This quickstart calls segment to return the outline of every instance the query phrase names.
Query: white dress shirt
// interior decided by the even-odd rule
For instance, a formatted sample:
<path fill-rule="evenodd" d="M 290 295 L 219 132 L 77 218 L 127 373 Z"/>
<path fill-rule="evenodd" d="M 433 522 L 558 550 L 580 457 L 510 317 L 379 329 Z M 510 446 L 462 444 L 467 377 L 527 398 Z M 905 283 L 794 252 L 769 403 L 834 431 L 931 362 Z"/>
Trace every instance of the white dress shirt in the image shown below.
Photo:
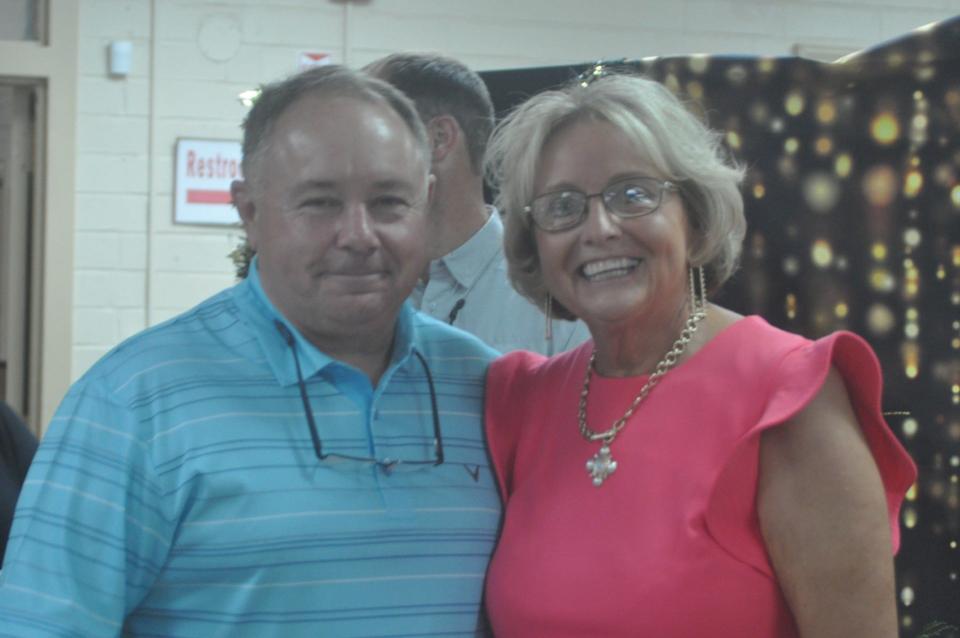
<path fill-rule="evenodd" d="M 472 333 L 501 353 L 521 349 L 548 354 L 559 353 L 580 344 L 591 336 L 583 322 L 552 321 L 553 340 L 546 339 L 545 318 L 541 310 L 514 290 L 508 279 L 507 268 L 502 245 L 503 225 L 497 210 L 490 207 L 491 213 L 486 224 L 461 246 L 445 256 L 431 263 L 428 283 L 420 282 L 410 297 L 414 306 L 424 313 Z"/>

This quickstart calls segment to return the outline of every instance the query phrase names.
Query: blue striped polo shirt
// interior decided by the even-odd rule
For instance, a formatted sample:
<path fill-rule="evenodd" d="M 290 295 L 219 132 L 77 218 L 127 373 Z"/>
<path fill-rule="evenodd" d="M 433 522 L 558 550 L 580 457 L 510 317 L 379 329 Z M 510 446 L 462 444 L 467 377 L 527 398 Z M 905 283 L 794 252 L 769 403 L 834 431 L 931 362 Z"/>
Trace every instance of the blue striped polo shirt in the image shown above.
<path fill-rule="evenodd" d="M 431 400 L 425 371 L 414 351 L 424 356 L 434 383 L 445 457 L 443 465 L 398 465 L 388 470 L 372 463 L 316 458 L 298 388 L 292 351 L 273 323 L 282 318 L 262 291 L 254 263 L 249 278 L 178 317 L 130 338 L 103 358 L 69 390 L 40 446 L 21 495 L 0 580 L 0 636 L 65 636 L 469 636 L 477 625 L 483 578 L 499 524 L 500 504 L 482 437 L 483 380 L 495 352 L 473 337 L 404 307 L 399 316 L 391 362 L 376 387 L 358 370 L 328 357 L 304 340 L 290 324 L 324 452 L 421 461 L 434 458 Z"/>

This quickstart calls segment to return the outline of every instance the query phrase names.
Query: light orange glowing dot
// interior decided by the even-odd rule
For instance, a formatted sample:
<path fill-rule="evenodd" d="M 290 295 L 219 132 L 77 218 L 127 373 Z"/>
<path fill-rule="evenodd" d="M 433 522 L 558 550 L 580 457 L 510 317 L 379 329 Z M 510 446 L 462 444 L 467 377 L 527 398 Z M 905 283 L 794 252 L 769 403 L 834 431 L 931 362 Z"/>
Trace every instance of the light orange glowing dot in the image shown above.
<path fill-rule="evenodd" d="M 830 124 L 835 120 L 837 112 L 835 103 L 831 100 L 825 99 L 819 102 L 817 106 L 816 115 L 818 121 L 824 124 Z"/>
<path fill-rule="evenodd" d="M 893 143 L 899 138 L 900 132 L 900 126 L 898 120 L 892 113 L 886 112 L 882 112 L 873 118 L 870 125 L 870 131 L 873 138 L 881 145 L 888 145 Z"/>
<path fill-rule="evenodd" d="M 820 136 L 815 143 L 815 151 L 818 155 L 825 156 L 830 154 L 833 149 L 833 143 L 832 139 L 826 136 Z"/>
<path fill-rule="evenodd" d="M 755 199 L 762 199 L 765 195 L 765 189 L 764 184 L 758 183 L 753 186 L 752 192 Z"/>
<path fill-rule="evenodd" d="M 867 312 L 867 324 L 872 333 L 879 335 L 883 335 L 887 334 L 894 328 L 896 320 L 894 315 L 888 307 L 882 304 L 872 304 Z"/>
<path fill-rule="evenodd" d="M 917 378 L 919 371 L 919 347 L 915 341 L 907 341 L 902 344 L 901 349 L 901 353 L 904 366 L 904 372 L 906 377 L 910 379 Z"/>
<path fill-rule="evenodd" d="M 897 192 L 897 174 L 889 165 L 878 165 L 869 169 L 862 178 L 862 186 L 865 197 L 871 205 L 879 207 L 889 206 L 895 199 Z"/>

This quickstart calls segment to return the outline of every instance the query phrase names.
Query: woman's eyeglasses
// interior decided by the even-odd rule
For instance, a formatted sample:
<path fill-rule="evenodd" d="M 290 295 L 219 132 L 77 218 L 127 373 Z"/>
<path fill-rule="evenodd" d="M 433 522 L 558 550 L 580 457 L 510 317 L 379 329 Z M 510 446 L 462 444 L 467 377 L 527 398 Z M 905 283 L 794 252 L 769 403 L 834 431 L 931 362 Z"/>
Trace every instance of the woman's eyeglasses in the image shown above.
<path fill-rule="evenodd" d="M 639 176 L 611 182 L 601 193 L 587 194 L 577 190 L 564 190 L 547 193 L 537 197 L 523 210 L 530 215 L 537 227 L 547 232 L 558 232 L 578 226 L 587 218 L 590 198 L 600 197 L 606 209 L 621 218 L 633 218 L 651 214 L 661 207 L 665 191 L 677 191 L 677 186 L 671 182 L 650 177 Z"/>
<path fill-rule="evenodd" d="M 294 337 L 289 330 L 282 322 L 274 320 L 276 327 L 293 353 L 297 376 L 299 390 L 315 453 L 319 460 L 338 459 L 376 465 L 387 471 L 398 465 L 441 465 L 444 461 L 444 452 L 434 384 L 430 370 L 421 354 L 414 350 L 414 354 L 418 359 L 424 370 L 429 388 L 434 434 L 434 458 L 429 460 L 409 460 L 389 457 L 379 458 L 349 455 L 324 451 L 313 414 L 302 373 Z"/>

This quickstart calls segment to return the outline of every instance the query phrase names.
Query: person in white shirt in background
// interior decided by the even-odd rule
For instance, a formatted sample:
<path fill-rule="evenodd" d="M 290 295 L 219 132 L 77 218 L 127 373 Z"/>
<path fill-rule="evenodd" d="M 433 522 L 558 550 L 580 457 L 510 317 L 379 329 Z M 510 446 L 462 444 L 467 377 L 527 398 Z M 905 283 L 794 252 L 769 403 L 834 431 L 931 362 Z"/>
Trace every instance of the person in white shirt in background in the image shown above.
<path fill-rule="evenodd" d="M 502 244 L 503 226 L 499 213 L 484 201 L 482 160 L 494 123 L 494 108 L 488 91 L 481 77 L 457 60 L 433 54 L 397 53 L 366 65 L 365 71 L 397 87 L 414 101 L 429 134 L 432 151 L 431 171 L 436 177 L 432 202 L 429 209 L 428 246 L 432 261 L 411 296 L 412 304 L 422 312 L 470 332 L 500 352 L 530 350 L 549 355 L 567 350 L 589 339 L 589 333 L 582 322 L 553 321 L 510 286 Z"/>

